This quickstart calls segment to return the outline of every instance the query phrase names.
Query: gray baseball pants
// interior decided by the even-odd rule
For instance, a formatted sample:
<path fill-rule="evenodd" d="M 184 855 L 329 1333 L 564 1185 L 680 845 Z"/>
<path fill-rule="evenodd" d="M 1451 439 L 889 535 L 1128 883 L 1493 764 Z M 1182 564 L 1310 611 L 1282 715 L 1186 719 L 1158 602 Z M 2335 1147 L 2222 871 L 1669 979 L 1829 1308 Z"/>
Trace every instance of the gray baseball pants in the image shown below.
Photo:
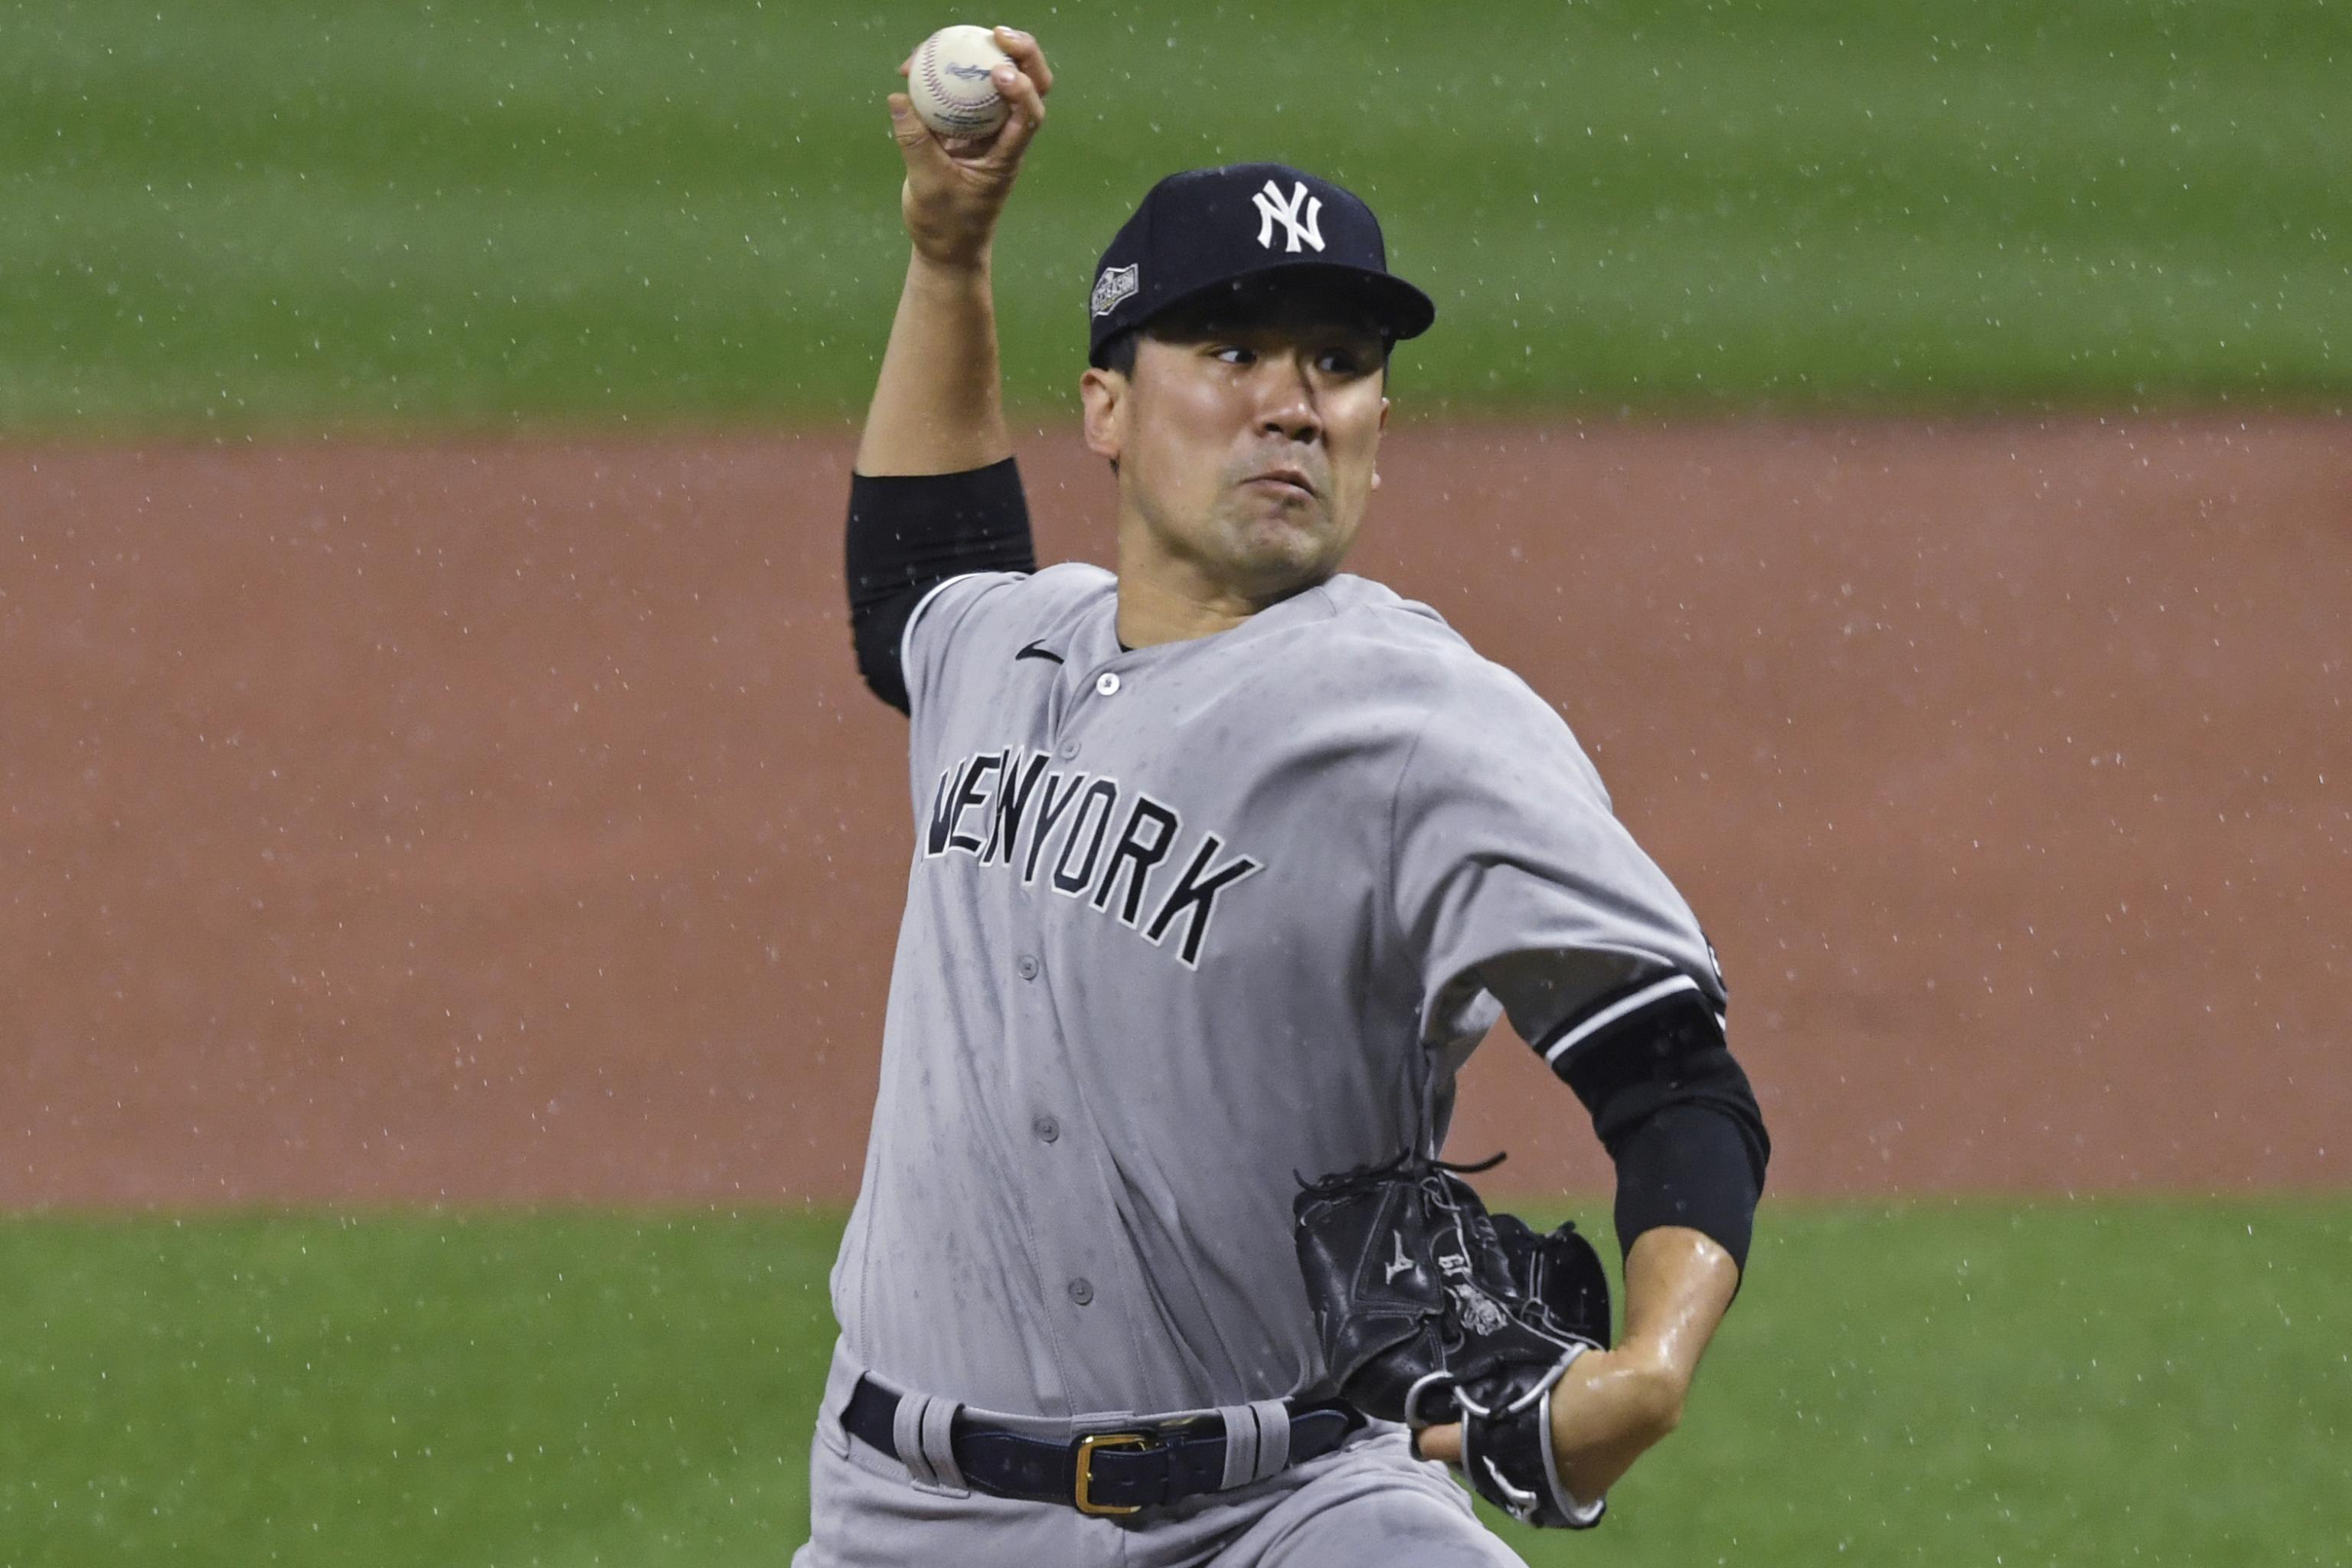
<path fill-rule="evenodd" d="M 1384 1562 L 1411 1563 L 1417 1568 L 1516 1568 L 1523 1562 L 1477 1521 L 1465 1491 L 1437 1464 L 1412 1458 L 1402 1428 L 1378 1423 L 1331 1454 L 1288 1468 L 1268 1480 L 1125 1518 L 1087 1517 L 1068 1507 L 919 1488 L 900 1461 L 847 1436 L 838 1419 L 855 1371 L 845 1384 L 837 1357 L 812 1447 L 812 1538 L 793 1559 L 793 1568 L 896 1568 L 934 1563 L 992 1568 L 1348 1568 Z"/>

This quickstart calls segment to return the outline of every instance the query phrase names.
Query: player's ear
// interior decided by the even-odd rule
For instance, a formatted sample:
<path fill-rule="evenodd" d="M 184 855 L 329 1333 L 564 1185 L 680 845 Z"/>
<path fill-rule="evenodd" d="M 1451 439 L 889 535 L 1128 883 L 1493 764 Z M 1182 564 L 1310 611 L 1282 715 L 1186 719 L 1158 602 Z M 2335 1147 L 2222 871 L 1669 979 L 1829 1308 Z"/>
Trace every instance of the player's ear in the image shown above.
<path fill-rule="evenodd" d="M 1129 389 L 1128 378 L 1116 371 L 1090 367 L 1082 375 L 1080 387 L 1085 437 L 1088 450 L 1117 464 L 1123 444 L 1123 410 Z"/>
<path fill-rule="evenodd" d="M 1380 431 L 1384 432 L 1388 424 L 1391 407 L 1391 400 L 1385 395 L 1381 398 L 1378 427 Z"/>

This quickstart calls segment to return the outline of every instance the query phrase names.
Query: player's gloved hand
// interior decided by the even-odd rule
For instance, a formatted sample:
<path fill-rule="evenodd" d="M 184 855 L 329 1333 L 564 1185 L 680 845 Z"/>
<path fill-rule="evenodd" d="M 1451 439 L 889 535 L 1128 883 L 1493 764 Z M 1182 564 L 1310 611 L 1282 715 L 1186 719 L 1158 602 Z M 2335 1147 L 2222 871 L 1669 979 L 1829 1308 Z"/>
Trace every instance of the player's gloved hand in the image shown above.
<path fill-rule="evenodd" d="M 1609 1342 L 1609 1290 L 1599 1258 L 1571 1224 L 1541 1237 L 1511 1215 L 1490 1216 L 1460 1170 L 1408 1153 L 1387 1164 L 1345 1172 L 1307 1185 L 1294 1203 L 1295 1241 L 1328 1366 L 1343 1396 L 1371 1416 L 1449 1430 L 1461 1469 L 1484 1497 L 1527 1523 L 1582 1528 L 1597 1522 L 1606 1503 L 1580 1505 L 1568 1493 L 1553 1455 L 1552 1390 L 1583 1355 Z"/>
<path fill-rule="evenodd" d="M 1026 33 L 998 26 L 993 40 L 1011 58 L 1011 67 L 999 67 L 992 80 L 1009 108 L 1004 122 L 991 135 L 970 138 L 941 138 L 920 121 L 904 92 L 887 96 L 893 135 L 908 168 L 902 193 L 902 215 L 917 252 L 929 261 L 949 266 L 974 266 L 986 256 L 997 221 L 1014 183 L 1024 153 L 1045 117 L 1044 100 L 1053 86 L 1053 74 L 1036 40 Z M 905 77 L 911 68 L 912 56 L 897 68 Z"/>
<path fill-rule="evenodd" d="M 1685 1384 L 1639 1346 L 1628 1345 L 1589 1352 L 1571 1365 L 1552 1390 L 1549 1413 L 1552 1435 L 1551 1454 L 1563 1484 L 1574 1497 L 1600 1500 L 1643 1453 L 1672 1430 L 1678 1418 Z M 1423 1458 L 1462 1466 L 1462 1438 L 1458 1425 L 1429 1426 L 1416 1435 L 1415 1450 Z"/>

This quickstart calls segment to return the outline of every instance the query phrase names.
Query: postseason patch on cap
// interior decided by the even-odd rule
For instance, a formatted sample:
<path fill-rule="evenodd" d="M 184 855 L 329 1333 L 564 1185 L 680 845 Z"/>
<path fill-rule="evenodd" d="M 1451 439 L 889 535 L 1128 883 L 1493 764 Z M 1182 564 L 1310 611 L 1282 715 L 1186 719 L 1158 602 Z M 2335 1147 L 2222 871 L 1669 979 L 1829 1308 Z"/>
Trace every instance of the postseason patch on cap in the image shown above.
<path fill-rule="evenodd" d="M 1097 317 L 1108 315 L 1122 301 L 1135 295 L 1139 289 L 1139 265 L 1129 265 L 1122 267 L 1107 268 L 1100 273 L 1092 291 L 1091 301 L 1092 314 Z"/>

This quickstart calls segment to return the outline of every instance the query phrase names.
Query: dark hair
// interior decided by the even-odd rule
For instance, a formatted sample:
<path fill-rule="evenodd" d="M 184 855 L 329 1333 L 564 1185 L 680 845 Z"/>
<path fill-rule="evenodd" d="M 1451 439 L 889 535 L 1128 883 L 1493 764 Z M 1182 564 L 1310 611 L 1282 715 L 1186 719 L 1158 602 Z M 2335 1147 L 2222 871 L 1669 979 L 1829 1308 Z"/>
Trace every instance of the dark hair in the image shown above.
<path fill-rule="evenodd" d="M 1138 328 L 1129 328 L 1105 341 L 1100 351 L 1103 368 L 1131 379 L 1138 353 Z"/>

